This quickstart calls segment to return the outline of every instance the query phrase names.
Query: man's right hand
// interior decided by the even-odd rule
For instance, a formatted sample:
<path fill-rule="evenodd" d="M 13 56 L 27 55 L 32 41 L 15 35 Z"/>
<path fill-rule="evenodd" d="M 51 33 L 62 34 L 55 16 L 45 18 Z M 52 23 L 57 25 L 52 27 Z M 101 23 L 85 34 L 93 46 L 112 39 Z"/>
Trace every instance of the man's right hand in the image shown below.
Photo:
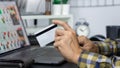
<path fill-rule="evenodd" d="M 67 61 L 72 62 L 77 64 L 78 62 L 78 60 L 81 54 L 82 50 L 79 45 L 78 42 L 78 40 L 75 32 L 66 22 L 57 20 L 54 20 L 53 23 L 56 24 L 60 25 L 65 29 L 58 29 L 56 30 L 55 41 L 54 45 L 60 52 L 63 56 L 65 58 L 66 58 Z"/>

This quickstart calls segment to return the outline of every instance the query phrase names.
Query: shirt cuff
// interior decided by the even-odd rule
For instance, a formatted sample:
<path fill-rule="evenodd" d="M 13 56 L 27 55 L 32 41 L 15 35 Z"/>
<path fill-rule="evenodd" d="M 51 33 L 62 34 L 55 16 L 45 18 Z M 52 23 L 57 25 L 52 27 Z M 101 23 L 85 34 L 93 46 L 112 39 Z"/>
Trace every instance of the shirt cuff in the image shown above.
<path fill-rule="evenodd" d="M 94 53 L 89 52 L 85 51 L 83 51 L 80 56 L 79 60 L 78 61 L 78 66 L 81 68 L 94 68 L 95 66 L 96 61 L 97 59 L 97 55 Z M 88 57 L 89 57 L 89 58 L 88 59 Z"/>

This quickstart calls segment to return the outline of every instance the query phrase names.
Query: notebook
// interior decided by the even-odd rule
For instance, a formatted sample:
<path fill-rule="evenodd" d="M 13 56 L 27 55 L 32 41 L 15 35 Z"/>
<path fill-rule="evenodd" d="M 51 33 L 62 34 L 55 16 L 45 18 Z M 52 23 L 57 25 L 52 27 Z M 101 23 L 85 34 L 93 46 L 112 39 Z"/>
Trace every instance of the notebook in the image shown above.
<path fill-rule="evenodd" d="M 0 1 L 0 59 L 13 60 L 18 60 L 30 58 L 34 60 L 34 63 L 52 64 L 58 64 L 64 61 L 64 59 L 61 55 L 52 45 L 54 40 L 49 41 L 51 40 L 45 42 L 45 39 L 41 40 L 40 39 L 38 40 L 40 45 L 38 46 L 40 47 L 37 47 L 31 46 L 29 41 L 21 18 L 15 2 L 13 1 Z M 44 29 L 35 33 L 35 37 L 43 35 L 47 33 L 47 32 L 54 31 L 54 30 L 57 26 L 53 24 Z M 45 47 L 41 47 L 41 42 L 42 41 L 44 41 L 44 44 L 42 43 Z M 46 45 L 50 46 L 48 47 L 46 47 Z M 49 39 L 52 37 L 47 38 Z"/>

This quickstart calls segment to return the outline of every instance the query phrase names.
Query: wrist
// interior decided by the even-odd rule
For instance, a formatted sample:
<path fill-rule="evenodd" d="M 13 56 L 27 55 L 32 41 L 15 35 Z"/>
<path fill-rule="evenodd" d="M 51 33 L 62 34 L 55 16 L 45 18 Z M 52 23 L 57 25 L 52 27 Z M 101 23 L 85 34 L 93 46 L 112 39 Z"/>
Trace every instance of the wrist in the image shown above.
<path fill-rule="evenodd" d="M 78 64 L 78 61 L 83 50 L 82 51 L 81 47 L 77 53 L 73 55 L 73 63 Z"/>
<path fill-rule="evenodd" d="M 94 45 L 96 48 L 96 52 L 94 53 L 99 53 L 100 51 L 100 47 L 95 44 Z"/>

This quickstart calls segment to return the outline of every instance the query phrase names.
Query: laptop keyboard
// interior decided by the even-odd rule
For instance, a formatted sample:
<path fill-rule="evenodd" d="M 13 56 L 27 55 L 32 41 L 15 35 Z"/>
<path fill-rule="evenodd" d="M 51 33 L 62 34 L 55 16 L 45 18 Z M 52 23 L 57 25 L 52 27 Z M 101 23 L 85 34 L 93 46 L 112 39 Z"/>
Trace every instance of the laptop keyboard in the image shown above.
<path fill-rule="evenodd" d="M 49 47 L 42 48 L 38 47 L 32 48 L 34 47 L 27 49 L 20 52 L 15 53 L 7 56 L 2 58 L 5 59 L 3 58 L 15 59 L 21 59 L 21 57 L 24 58 L 29 59 L 27 58 L 31 58 L 35 60 L 35 63 L 52 63 L 53 60 L 55 64 L 56 63 L 57 63 L 59 59 L 62 63 L 63 58 L 64 59 L 61 55 L 57 50 L 58 49 L 56 49 L 52 47 L 53 48 Z M 48 60 L 50 61 L 45 61 Z M 14 57 L 15 58 L 13 58 L 13 57 Z"/>
<path fill-rule="evenodd" d="M 37 48 L 39 49 L 32 50 L 32 52 L 28 55 L 32 56 L 34 53 L 35 56 L 33 57 L 45 56 L 43 57 L 53 56 L 51 57 L 56 56 L 57 57 L 62 55 L 54 48 Z"/>
<path fill-rule="evenodd" d="M 31 45 L 39 45 L 38 41 L 37 40 L 34 35 L 29 35 L 28 38 L 30 42 Z"/>

